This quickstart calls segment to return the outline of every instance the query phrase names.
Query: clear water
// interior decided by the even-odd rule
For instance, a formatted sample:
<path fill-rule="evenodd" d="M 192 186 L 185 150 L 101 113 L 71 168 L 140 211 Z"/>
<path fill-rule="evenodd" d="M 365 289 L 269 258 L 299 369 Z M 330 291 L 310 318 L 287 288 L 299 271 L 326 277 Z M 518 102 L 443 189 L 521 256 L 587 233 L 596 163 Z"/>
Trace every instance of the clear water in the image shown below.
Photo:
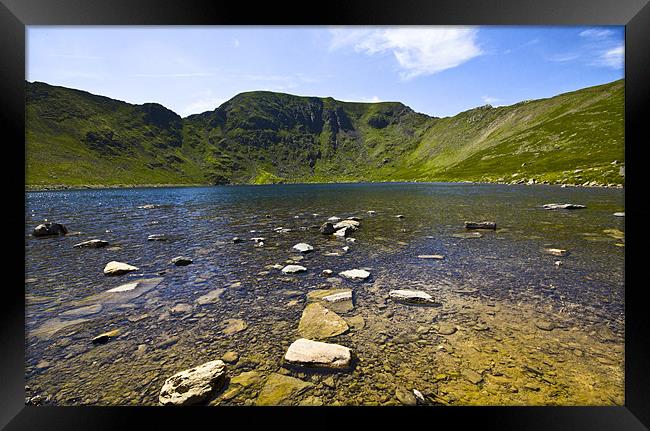
<path fill-rule="evenodd" d="M 616 189 L 460 184 L 388 184 L 290 185 L 88 190 L 27 193 L 26 217 L 26 374 L 29 393 L 49 397 L 49 404 L 156 404 L 162 382 L 176 372 L 218 358 L 229 349 L 237 351 L 242 358 L 228 369 L 231 377 L 242 371 L 260 372 L 260 384 L 214 396 L 213 404 L 249 404 L 255 401 L 267 375 L 278 372 L 313 382 L 314 387 L 283 402 L 338 404 L 398 404 L 394 391 L 402 387 L 431 393 L 426 402 L 459 404 L 622 404 L 622 359 L 607 363 L 622 353 L 624 306 L 624 238 L 613 229 L 624 232 L 624 218 L 612 214 L 624 210 L 624 191 Z M 363 316 L 366 326 L 327 340 L 351 347 L 360 361 L 352 371 L 334 373 L 334 387 L 322 383 L 329 376 L 314 370 L 283 369 L 282 358 L 288 345 L 300 336 L 297 330 L 307 291 L 335 287 L 351 287 L 355 294 L 355 310 L 341 313 L 341 317 Z M 556 349 L 550 359 L 576 349 L 585 354 L 573 357 L 571 371 L 555 361 L 539 390 L 513 390 L 512 386 L 524 386 L 531 373 L 516 373 L 504 384 L 494 365 L 476 364 L 491 356 L 484 346 L 503 344 L 504 332 L 514 341 L 509 356 L 531 357 L 531 344 Z M 158 287 L 120 304 L 105 304 L 100 312 L 83 316 L 85 320 L 43 335 L 43 327 L 80 318 L 60 314 L 93 303 L 93 296 L 134 279 L 164 277 Z M 330 216 L 363 218 L 354 243 L 319 234 L 318 227 Z M 389 289 L 423 289 L 441 300 L 442 308 L 411 307 L 386 301 Z M 304 241 L 316 248 L 298 263 L 309 269 L 303 274 L 286 275 L 268 265 L 281 264 L 298 255 L 290 247 Z M 45 219 L 65 224 L 73 234 L 52 238 L 33 238 L 30 231 Z M 465 232 L 463 221 L 496 220 L 498 229 L 470 239 L 453 236 Z M 363 284 L 320 275 L 325 268 L 337 272 L 364 267 L 373 274 Z M 139 271 L 117 277 L 105 277 L 102 269 L 112 259 L 140 267 Z M 248 328 L 231 336 L 221 333 L 225 320 L 244 319 Z M 95 237 L 111 242 L 107 249 L 77 249 L 72 245 Z M 119 327 L 122 335 L 104 345 L 92 345 L 94 335 Z M 565 322 L 552 332 L 529 328 L 535 318 Z M 217 303 L 197 306 L 196 298 L 218 288 L 226 289 Z M 587 209 L 548 211 L 540 205 L 556 202 L 584 204 Z M 445 319 L 462 329 L 446 337 L 434 330 Z M 462 377 L 466 367 L 483 374 L 483 382 L 474 385 Z M 168 261 L 179 254 L 193 258 L 192 265 L 177 268 Z M 583 383 L 583 376 L 612 375 L 610 368 L 617 372 L 607 381 Z M 543 254 L 546 247 L 567 249 L 566 258 Z M 464 349 L 482 342 L 485 359 Z M 189 304 L 192 310 L 175 314 L 169 309 L 177 304 Z M 420 254 L 443 254 L 444 261 L 418 259 Z M 168 241 L 147 241 L 148 234 L 166 233 Z M 612 339 L 593 337 L 601 328 L 610 328 Z M 419 329 L 417 339 L 403 341 L 399 336 Z M 470 330 L 478 320 L 488 324 L 488 331 Z M 512 336 L 518 315 L 525 330 Z M 264 247 L 255 247 L 251 237 L 265 237 Z M 454 344 L 454 354 L 440 348 L 441 343 Z M 576 385 L 595 385 L 598 389 L 585 392 Z M 399 371 L 412 358 L 412 370 Z M 583 333 L 586 345 L 574 346 Z M 274 232 L 277 227 L 291 228 L 291 232 Z M 499 311 L 484 314 L 486 305 Z M 157 205 L 149 210 L 137 207 L 149 204 Z M 494 396 L 485 395 L 494 384 Z M 245 242 L 231 243 L 236 235 Z M 530 337 L 545 337 L 532 344 Z"/>

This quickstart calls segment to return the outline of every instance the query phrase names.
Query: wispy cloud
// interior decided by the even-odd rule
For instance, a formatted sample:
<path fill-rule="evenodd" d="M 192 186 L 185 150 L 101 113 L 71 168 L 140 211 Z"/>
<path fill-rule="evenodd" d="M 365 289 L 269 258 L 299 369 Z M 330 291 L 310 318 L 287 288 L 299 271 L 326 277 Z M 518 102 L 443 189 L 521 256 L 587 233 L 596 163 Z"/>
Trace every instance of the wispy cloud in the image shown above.
<path fill-rule="evenodd" d="M 595 39 L 604 39 L 609 37 L 615 34 L 611 30 L 598 28 L 590 28 L 579 33 L 579 37 L 580 36 L 584 38 Z"/>
<path fill-rule="evenodd" d="M 189 73 L 146 73 L 134 74 L 131 76 L 135 77 L 158 78 L 171 78 L 194 77 L 199 77 L 212 76 L 215 74 L 208 72 L 193 72 Z"/>
<path fill-rule="evenodd" d="M 206 98 L 199 99 L 187 105 L 182 109 L 180 110 L 179 115 L 185 117 L 194 114 L 202 113 L 208 111 L 212 111 L 226 101 L 227 99 L 223 98 L 213 97 L 208 97 Z"/>
<path fill-rule="evenodd" d="M 233 38 L 233 45 L 236 49 L 237 48 L 240 46 L 240 42 L 239 39 L 235 38 Z"/>
<path fill-rule="evenodd" d="M 401 78 L 406 80 L 425 75 L 431 75 L 460 65 L 483 53 L 477 43 L 477 29 L 470 27 L 438 27 L 430 28 L 409 27 L 405 28 L 385 28 L 374 30 L 355 30 L 336 28 L 330 30 L 332 37 L 329 49 L 333 50 L 351 46 L 357 52 L 362 52 L 369 55 L 392 53 L 397 61 L 401 69 L 400 74 Z"/>
<path fill-rule="evenodd" d="M 493 105 L 494 104 L 501 101 L 502 100 L 498 98 L 485 95 L 483 97 L 482 95 L 482 100 L 487 104 Z"/>
<path fill-rule="evenodd" d="M 609 49 L 602 53 L 592 64 L 600 66 L 611 67 L 611 68 L 620 69 L 624 67 L 624 62 L 625 50 L 624 45 L 619 45 L 619 46 Z"/>
<path fill-rule="evenodd" d="M 581 56 L 580 55 L 576 53 L 562 53 L 558 54 L 555 54 L 549 55 L 545 57 L 547 61 L 556 62 L 567 62 L 572 61 L 577 59 Z"/>

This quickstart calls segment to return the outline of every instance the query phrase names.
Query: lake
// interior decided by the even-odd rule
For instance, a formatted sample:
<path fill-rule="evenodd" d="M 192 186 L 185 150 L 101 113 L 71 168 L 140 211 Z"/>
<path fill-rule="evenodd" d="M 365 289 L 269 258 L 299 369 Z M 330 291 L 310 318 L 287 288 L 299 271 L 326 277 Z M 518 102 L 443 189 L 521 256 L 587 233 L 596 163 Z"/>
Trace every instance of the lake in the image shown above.
<path fill-rule="evenodd" d="M 77 190 L 26 193 L 26 394 L 48 405 L 156 405 L 162 384 L 175 373 L 236 352 L 227 367 L 228 382 L 205 403 L 212 405 L 248 405 L 258 403 L 261 393 L 275 404 L 312 405 L 385 405 L 413 403 L 413 388 L 423 395 L 419 403 L 435 405 L 622 405 L 624 401 L 624 218 L 612 214 L 624 210 L 623 189 L 444 183 L 388 183 Z M 351 369 L 330 371 L 289 366 L 282 361 L 289 344 L 301 337 L 297 328 L 311 291 L 351 288 L 354 302 L 332 309 L 348 323 L 349 330 L 325 340 L 351 348 L 355 359 Z M 331 216 L 361 218 L 353 242 L 320 233 L 318 228 Z M 435 297 L 436 306 L 414 306 L 387 299 L 392 289 L 421 290 Z M 65 224 L 70 232 L 64 237 L 32 238 L 32 228 L 46 220 Z M 136 265 L 140 270 L 116 277 L 104 276 L 103 269 L 110 260 Z M 464 221 L 497 221 L 497 230 L 480 230 L 482 237 L 467 237 Z M 268 386 L 272 376 L 288 376 L 308 383 L 298 388 L 289 384 L 274 393 Z M 372 275 L 365 281 L 352 281 L 337 275 L 348 269 L 365 269 Z M 73 248 L 74 244 L 94 238 L 109 241 L 109 247 L 95 249 Z M 540 206 L 555 202 L 587 205 L 583 210 L 546 210 Z M 142 288 L 108 296 L 106 291 L 143 278 Z M 103 344 L 92 344 L 93 336 L 118 328 L 120 335 Z M 288 264 L 304 265 L 306 272 L 286 275 L 279 269 Z M 180 255 L 193 259 L 189 266 L 174 266 L 169 260 Z M 303 241 L 315 249 L 303 255 L 291 247 Z M 545 248 L 566 249 L 568 254 L 562 258 L 544 253 Z M 166 234 L 166 241 L 147 241 L 151 234 Z M 436 254 L 444 259 L 422 259 L 417 256 Z M 256 246 L 254 237 L 264 237 L 263 246 Z"/>

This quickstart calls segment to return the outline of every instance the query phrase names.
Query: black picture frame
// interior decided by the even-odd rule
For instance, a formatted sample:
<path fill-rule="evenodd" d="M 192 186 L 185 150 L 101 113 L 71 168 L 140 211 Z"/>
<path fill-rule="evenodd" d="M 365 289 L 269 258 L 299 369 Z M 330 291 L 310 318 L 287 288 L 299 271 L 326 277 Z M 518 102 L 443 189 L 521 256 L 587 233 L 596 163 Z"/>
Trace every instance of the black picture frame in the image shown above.
<path fill-rule="evenodd" d="M 643 225 L 648 216 L 643 175 L 644 146 L 648 146 L 648 101 L 650 97 L 650 6 L 646 0 L 594 0 L 590 1 L 524 0 L 365 1 L 339 1 L 293 4 L 235 2 L 150 0 L 0 0 L 0 121 L 2 131 L 6 209 L 11 220 L 3 227 L 7 253 L 3 263 L 12 277 L 3 283 L 4 306 L 0 318 L 1 373 L 0 388 L 0 424 L 8 429 L 124 429 L 142 419 L 149 429 L 166 428 L 177 422 L 188 427 L 203 419 L 213 426 L 222 426 L 226 416 L 248 426 L 257 419 L 269 427 L 272 420 L 285 425 L 347 426 L 352 418 L 401 421 L 403 426 L 459 426 L 470 421 L 483 428 L 544 430 L 548 429 L 633 430 L 650 428 L 650 383 L 648 341 L 648 311 L 643 296 L 645 290 L 643 245 L 648 236 Z M 20 289 L 25 277 L 18 269 L 24 265 L 25 188 L 24 102 L 25 80 L 25 25 L 198 25 L 322 25 L 413 24 L 518 25 L 626 25 L 625 118 L 626 184 L 625 188 L 626 216 L 625 300 L 626 305 L 625 372 L 625 405 L 621 407 L 471 407 L 392 408 L 372 407 L 348 408 L 254 408 L 40 407 L 24 406 L 25 292 Z"/>

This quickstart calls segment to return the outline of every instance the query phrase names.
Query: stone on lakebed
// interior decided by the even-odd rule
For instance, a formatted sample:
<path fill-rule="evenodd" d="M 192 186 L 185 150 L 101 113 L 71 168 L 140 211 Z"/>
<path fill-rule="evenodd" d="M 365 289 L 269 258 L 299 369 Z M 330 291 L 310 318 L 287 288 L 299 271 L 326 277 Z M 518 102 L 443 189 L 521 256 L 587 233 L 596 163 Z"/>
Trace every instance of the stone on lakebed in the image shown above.
<path fill-rule="evenodd" d="M 126 273 L 139 270 L 139 268 L 122 262 L 115 261 L 111 261 L 105 266 L 104 270 L 104 274 L 108 276 L 112 276 L 126 274 Z"/>
<path fill-rule="evenodd" d="M 422 291 L 412 290 L 391 290 L 389 293 L 389 297 L 394 300 L 400 302 L 418 304 L 431 304 L 435 303 L 433 297 L 427 293 Z"/>
<path fill-rule="evenodd" d="M 351 359 L 351 351 L 349 348 L 336 344 L 325 343 L 302 338 L 293 342 L 288 349 L 285 355 L 284 359 L 287 363 L 311 367 L 336 368 L 346 368 L 350 365 Z"/>
<path fill-rule="evenodd" d="M 360 269 L 353 269 L 351 270 L 347 270 L 339 273 L 339 275 L 345 278 L 353 280 L 363 280 L 367 279 L 370 275 L 368 271 Z"/>
<path fill-rule="evenodd" d="M 197 404 L 203 401 L 214 391 L 220 388 L 225 383 L 226 366 L 224 362 L 220 360 L 211 361 L 190 369 L 179 372 L 166 380 L 159 395 L 159 402 L 163 405 L 186 405 Z"/>

